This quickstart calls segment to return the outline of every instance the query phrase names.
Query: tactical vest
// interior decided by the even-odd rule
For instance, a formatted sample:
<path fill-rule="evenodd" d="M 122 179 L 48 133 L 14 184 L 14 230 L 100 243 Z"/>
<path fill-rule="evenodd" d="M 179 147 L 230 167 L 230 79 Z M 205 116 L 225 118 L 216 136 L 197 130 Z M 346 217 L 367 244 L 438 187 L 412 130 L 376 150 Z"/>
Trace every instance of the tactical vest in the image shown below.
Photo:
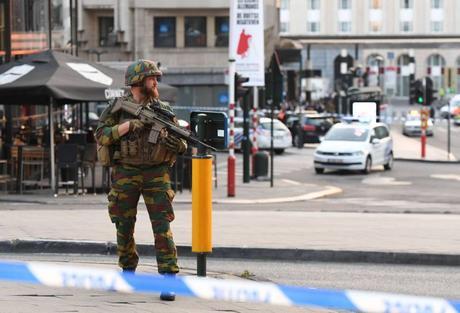
<path fill-rule="evenodd" d="M 114 160 L 118 163 L 130 165 L 156 165 L 165 163 L 171 166 L 173 165 L 176 159 L 176 154 L 167 149 L 163 144 L 159 143 L 161 140 L 161 132 L 158 141 L 158 143 L 154 144 L 149 143 L 148 140 L 150 131 L 150 127 L 146 126 L 139 132 L 129 132 L 120 138 L 120 144 L 118 153 L 115 153 Z M 134 118 L 133 116 L 125 112 L 121 112 L 119 122 L 121 124 Z"/>

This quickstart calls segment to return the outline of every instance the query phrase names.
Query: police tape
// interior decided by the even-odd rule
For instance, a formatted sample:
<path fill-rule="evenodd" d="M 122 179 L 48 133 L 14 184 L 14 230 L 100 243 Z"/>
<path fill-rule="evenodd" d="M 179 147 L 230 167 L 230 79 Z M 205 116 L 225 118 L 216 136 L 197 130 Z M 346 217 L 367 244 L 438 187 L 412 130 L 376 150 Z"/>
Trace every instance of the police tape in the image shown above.
<path fill-rule="evenodd" d="M 460 301 L 451 301 L 440 298 L 402 295 L 361 291 L 342 291 L 278 285 L 272 283 L 241 280 L 228 280 L 189 276 L 178 276 L 174 278 L 160 275 L 121 273 L 115 270 L 99 269 L 83 267 L 65 266 L 45 263 L 0 261 L 0 280 L 46 285 L 52 287 L 66 287 L 132 293 L 159 293 L 163 291 L 174 291 L 179 295 L 214 300 L 261 303 L 280 305 L 310 307 L 345 310 L 357 312 L 388 313 L 460 313 Z"/>

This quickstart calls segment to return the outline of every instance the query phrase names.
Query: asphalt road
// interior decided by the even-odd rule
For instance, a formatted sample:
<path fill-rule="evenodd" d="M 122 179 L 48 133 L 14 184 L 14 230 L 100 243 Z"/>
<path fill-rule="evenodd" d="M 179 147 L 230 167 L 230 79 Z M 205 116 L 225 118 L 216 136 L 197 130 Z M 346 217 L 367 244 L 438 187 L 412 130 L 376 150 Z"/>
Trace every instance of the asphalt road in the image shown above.
<path fill-rule="evenodd" d="M 305 145 L 304 149 L 290 148 L 282 155 L 275 157 L 274 164 L 275 174 L 278 179 L 283 179 L 294 184 L 307 184 L 306 191 L 308 193 L 308 184 L 329 185 L 341 188 L 343 192 L 335 196 L 304 202 L 289 203 L 289 205 L 233 205 L 217 204 L 213 206 L 213 210 L 275 210 L 356 212 L 423 213 L 435 213 L 458 214 L 460 210 L 458 192 L 460 184 L 460 164 L 447 164 L 395 161 L 394 168 L 390 171 L 384 171 L 382 166 L 376 166 L 370 174 L 366 175 L 359 172 L 335 171 L 328 171 L 322 175 L 315 174 L 313 167 L 313 156 L 315 145 Z M 219 172 L 225 171 L 224 155 L 218 157 L 220 163 Z M 237 179 L 242 179 L 241 167 L 237 166 Z M 176 203 L 176 208 L 181 209 L 182 205 Z M 269 181 L 266 186 L 271 186 Z"/>

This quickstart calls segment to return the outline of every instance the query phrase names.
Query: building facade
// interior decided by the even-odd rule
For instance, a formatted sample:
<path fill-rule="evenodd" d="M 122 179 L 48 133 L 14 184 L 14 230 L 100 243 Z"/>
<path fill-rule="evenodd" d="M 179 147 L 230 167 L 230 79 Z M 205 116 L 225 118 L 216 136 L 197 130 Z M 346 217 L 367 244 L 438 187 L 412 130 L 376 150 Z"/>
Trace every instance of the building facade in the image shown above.
<path fill-rule="evenodd" d="M 140 58 L 151 59 L 159 62 L 164 73 L 163 82 L 178 87 L 179 93 L 176 106 L 211 107 L 220 106 L 224 109 L 228 104 L 228 89 L 225 76 L 228 66 L 229 10 L 230 0 L 201 0 L 197 1 L 177 0 L 168 1 L 150 0 L 79 0 L 77 19 L 78 55 L 93 61 L 100 61 L 110 66 L 125 70 L 128 63 Z M 279 10 L 276 0 L 264 1 L 265 31 L 265 54 L 270 56 L 278 39 Z M 55 48 L 69 49 L 69 0 L 55 0 L 57 5 L 62 4 L 62 34 L 56 31 L 52 34 L 61 42 L 54 40 Z"/>
<path fill-rule="evenodd" d="M 354 58 L 355 66 L 359 66 L 367 71 L 369 85 L 380 85 L 389 95 L 408 96 L 409 76 L 412 72 L 416 77 L 431 76 L 437 89 L 442 88 L 451 92 L 460 91 L 460 18 L 460 1 L 456 0 L 281 0 L 280 19 L 280 37 L 295 40 L 304 46 L 304 58 L 308 59 L 304 64 L 314 69 L 321 69 L 324 76 L 332 82 L 334 74 L 334 60 L 343 48 Z M 415 74 L 409 63 L 410 56 L 415 57 Z"/>

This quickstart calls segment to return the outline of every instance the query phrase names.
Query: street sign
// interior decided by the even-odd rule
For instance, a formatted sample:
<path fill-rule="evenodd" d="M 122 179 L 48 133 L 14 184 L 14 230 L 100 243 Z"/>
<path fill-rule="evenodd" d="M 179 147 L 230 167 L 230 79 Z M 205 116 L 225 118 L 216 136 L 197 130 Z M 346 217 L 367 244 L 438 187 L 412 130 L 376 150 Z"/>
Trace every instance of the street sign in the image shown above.
<path fill-rule="evenodd" d="M 250 79 L 246 86 L 265 86 L 264 55 L 264 19 L 263 8 L 264 4 L 263 0 L 231 0 L 230 27 L 229 59 L 234 59 L 236 64 L 236 72 Z"/>

